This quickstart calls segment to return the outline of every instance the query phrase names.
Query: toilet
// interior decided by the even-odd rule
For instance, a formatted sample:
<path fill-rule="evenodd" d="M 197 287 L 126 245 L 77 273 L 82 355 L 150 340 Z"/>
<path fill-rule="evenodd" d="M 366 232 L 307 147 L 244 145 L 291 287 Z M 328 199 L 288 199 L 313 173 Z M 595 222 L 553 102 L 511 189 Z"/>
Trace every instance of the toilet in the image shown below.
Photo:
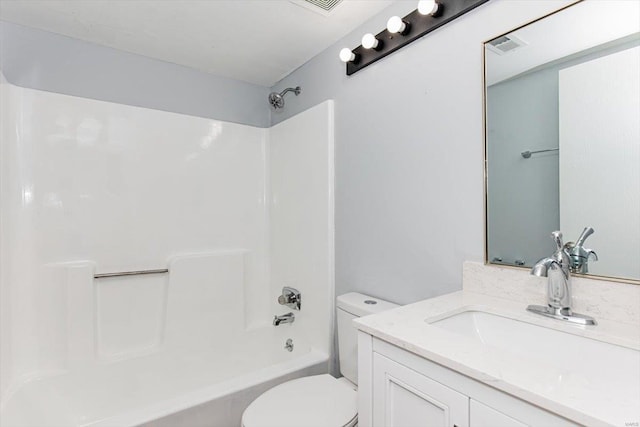
<path fill-rule="evenodd" d="M 328 374 L 305 377 L 289 381 L 272 388 L 261 395 L 248 406 L 242 417 L 242 427 L 352 427 L 357 425 L 357 331 L 352 324 L 353 319 L 367 315 L 381 312 L 398 306 L 392 303 L 358 293 L 348 293 L 337 297 L 337 322 L 340 370 L 343 377 L 337 379 Z"/>

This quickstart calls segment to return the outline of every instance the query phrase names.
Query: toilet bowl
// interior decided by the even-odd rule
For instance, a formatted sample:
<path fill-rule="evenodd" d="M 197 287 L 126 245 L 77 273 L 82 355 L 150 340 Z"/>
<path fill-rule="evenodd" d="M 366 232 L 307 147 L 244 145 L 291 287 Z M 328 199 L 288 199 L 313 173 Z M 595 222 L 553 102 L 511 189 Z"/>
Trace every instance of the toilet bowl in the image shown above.
<path fill-rule="evenodd" d="M 304 377 L 289 381 L 274 387 L 262 394 L 249 405 L 242 415 L 242 427 L 352 427 L 357 425 L 357 332 L 351 323 L 354 318 L 376 313 L 396 307 L 398 305 L 357 293 L 349 293 L 337 297 L 337 317 L 340 371 L 344 376 L 339 379 L 327 374 Z"/>
<path fill-rule="evenodd" d="M 245 411 L 242 418 L 242 427 L 324 427 L 337 426 L 354 427 L 357 422 L 357 394 L 353 387 L 328 374 L 300 378 L 283 383 L 267 391 L 257 398 Z"/>

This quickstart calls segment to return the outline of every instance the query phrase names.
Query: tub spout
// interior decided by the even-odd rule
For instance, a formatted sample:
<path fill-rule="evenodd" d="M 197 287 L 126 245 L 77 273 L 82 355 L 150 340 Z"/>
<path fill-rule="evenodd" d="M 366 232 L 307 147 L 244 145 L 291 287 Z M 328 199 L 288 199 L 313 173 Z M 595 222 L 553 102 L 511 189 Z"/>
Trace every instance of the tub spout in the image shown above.
<path fill-rule="evenodd" d="M 291 312 L 286 314 L 278 316 L 278 315 L 274 316 L 273 323 L 274 326 L 278 326 L 283 323 L 293 323 L 295 319 L 295 315 Z"/>

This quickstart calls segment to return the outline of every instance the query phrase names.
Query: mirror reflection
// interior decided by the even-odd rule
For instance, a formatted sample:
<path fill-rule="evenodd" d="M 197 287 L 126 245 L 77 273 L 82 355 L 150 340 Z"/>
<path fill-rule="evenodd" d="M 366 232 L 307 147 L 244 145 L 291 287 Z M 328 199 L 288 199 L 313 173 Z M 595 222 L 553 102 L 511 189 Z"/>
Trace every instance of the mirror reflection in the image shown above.
<path fill-rule="evenodd" d="M 561 230 L 576 260 L 575 271 L 583 274 L 640 280 L 640 32 L 640 1 L 584 1 L 485 43 L 487 193 L 487 262 L 528 267 L 555 251 L 555 242 L 549 237 L 552 231 Z"/>

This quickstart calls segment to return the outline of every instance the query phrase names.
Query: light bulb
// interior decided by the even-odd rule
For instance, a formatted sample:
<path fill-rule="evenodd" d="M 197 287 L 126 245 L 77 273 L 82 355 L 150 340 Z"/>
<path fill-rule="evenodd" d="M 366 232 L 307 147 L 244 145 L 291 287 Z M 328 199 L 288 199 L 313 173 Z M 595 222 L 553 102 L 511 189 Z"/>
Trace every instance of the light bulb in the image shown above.
<path fill-rule="evenodd" d="M 405 32 L 407 28 L 407 24 L 398 16 L 393 16 L 388 20 L 387 25 L 387 29 L 390 33 L 394 34 L 397 33 L 401 33 L 401 34 Z"/>
<path fill-rule="evenodd" d="M 368 49 L 372 49 L 370 48 L 376 49 L 379 45 L 379 40 L 371 33 L 366 33 L 362 38 L 362 44 L 363 48 Z"/>
<path fill-rule="evenodd" d="M 422 15 L 430 15 L 434 16 L 438 13 L 440 5 L 436 0 L 420 0 L 418 4 L 418 12 Z"/>
<path fill-rule="evenodd" d="M 339 56 L 341 61 L 346 63 L 355 60 L 356 56 L 349 48 L 344 48 L 340 51 Z"/>

